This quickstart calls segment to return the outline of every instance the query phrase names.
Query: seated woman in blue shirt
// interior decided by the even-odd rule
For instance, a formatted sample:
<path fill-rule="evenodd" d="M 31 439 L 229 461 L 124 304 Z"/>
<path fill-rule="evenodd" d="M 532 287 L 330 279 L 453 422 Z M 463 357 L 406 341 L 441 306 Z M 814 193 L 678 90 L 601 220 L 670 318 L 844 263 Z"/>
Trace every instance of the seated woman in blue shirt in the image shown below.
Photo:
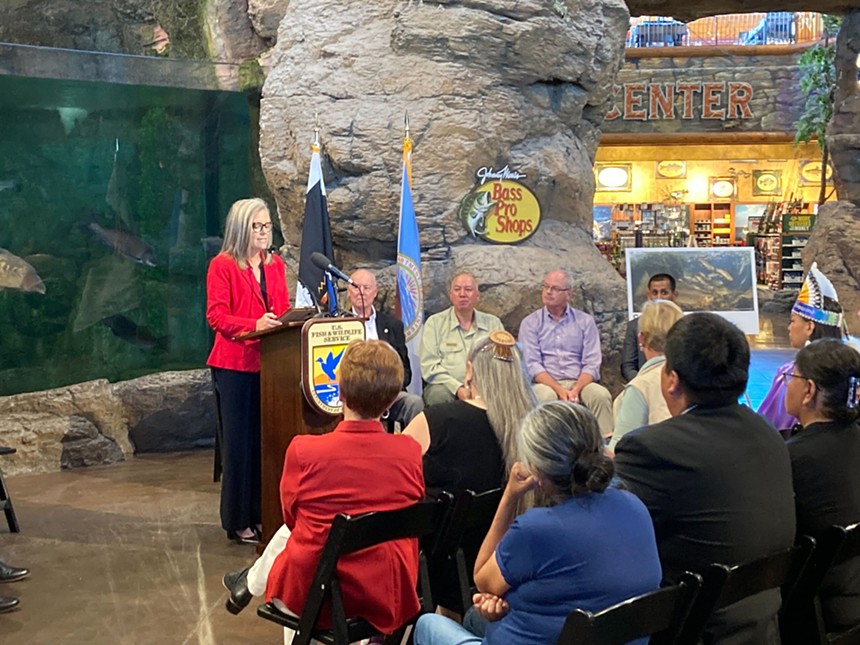
<path fill-rule="evenodd" d="M 514 465 L 494 521 L 481 547 L 475 566 L 475 582 L 480 592 L 473 597 L 474 611 L 487 623 L 483 638 L 441 615 L 427 614 L 416 623 L 415 645 L 455 645 L 481 642 L 488 645 L 555 644 L 568 613 L 576 607 L 595 612 L 637 595 L 657 589 L 662 578 L 652 522 L 645 506 L 631 493 L 608 487 L 614 471 L 613 462 L 604 455 L 602 438 L 594 415 L 581 405 L 560 401 L 543 404 L 524 417 L 519 436 L 520 461 Z M 522 496 L 536 488 L 553 503 L 547 508 L 533 508 L 516 518 L 517 505 Z M 472 620 L 467 615 L 466 624 L 484 622 Z"/>

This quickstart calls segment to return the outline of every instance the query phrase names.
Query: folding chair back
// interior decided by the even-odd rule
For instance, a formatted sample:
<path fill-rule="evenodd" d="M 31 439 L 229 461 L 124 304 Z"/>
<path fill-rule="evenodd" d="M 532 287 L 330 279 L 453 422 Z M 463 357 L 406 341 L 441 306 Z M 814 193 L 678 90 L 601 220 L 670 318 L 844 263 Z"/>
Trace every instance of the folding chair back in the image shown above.
<path fill-rule="evenodd" d="M 568 616 L 556 645 L 621 645 L 642 637 L 651 636 L 650 645 L 671 645 L 675 643 L 703 581 L 699 575 L 687 572 L 683 575 L 678 585 L 658 589 L 623 602 L 593 614 L 580 609 L 572 611 Z"/>
<path fill-rule="evenodd" d="M 313 578 L 302 615 L 298 617 L 290 616 L 281 612 L 269 602 L 258 609 L 258 615 L 296 631 L 293 645 L 308 645 L 312 638 L 322 642 L 343 645 L 375 635 L 377 630 L 359 617 L 347 617 L 336 570 L 339 557 L 393 540 L 408 538 L 420 538 L 440 529 L 447 509 L 447 502 L 443 499 L 420 502 L 404 509 L 376 512 L 353 517 L 343 514 L 335 517 Z M 316 625 L 326 600 L 331 602 L 333 630 L 317 630 Z M 423 590 L 428 589 L 426 563 L 422 556 L 420 576 Z M 430 599 L 425 599 L 425 608 L 433 603 Z"/>
<path fill-rule="evenodd" d="M 807 538 L 790 548 L 744 563 L 732 566 L 721 564 L 712 564 L 703 577 L 703 585 L 680 636 L 679 643 L 683 645 L 695 645 L 704 631 L 709 620 L 714 612 L 764 591 L 786 587 L 791 588 L 805 569 L 814 546 L 814 540 Z"/>
<path fill-rule="evenodd" d="M 835 642 L 844 637 L 845 643 L 860 642 L 860 627 L 838 634 L 826 634 L 818 595 L 828 571 L 834 567 L 854 558 L 860 557 L 860 523 L 846 527 L 836 526 L 829 527 L 817 537 L 815 549 L 803 574 L 792 588 L 784 591 L 785 600 L 780 619 L 782 638 L 784 645 L 808 645 L 812 643 L 821 644 Z M 851 640 L 853 631 L 857 641 Z"/>
<path fill-rule="evenodd" d="M 461 607 L 447 607 L 463 614 L 471 604 L 471 595 L 473 584 L 473 577 L 469 560 L 464 546 L 466 542 L 480 542 L 489 530 L 502 496 L 502 489 L 498 488 L 480 493 L 467 490 L 458 494 L 455 499 L 444 528 L 430 556 L 431 570 L 444 576 L 455 568 Z"/>

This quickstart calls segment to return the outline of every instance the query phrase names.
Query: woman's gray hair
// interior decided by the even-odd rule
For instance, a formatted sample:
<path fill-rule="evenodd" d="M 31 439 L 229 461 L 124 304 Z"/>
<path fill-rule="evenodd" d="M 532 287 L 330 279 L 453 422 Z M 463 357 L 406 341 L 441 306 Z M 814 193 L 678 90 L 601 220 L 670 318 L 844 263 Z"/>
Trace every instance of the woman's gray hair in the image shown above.
<path fill-rule="evenodd" d="M 596 418 L 588 409 L 581 405 L 568 402 L 557 401 L 543 404 L 531 412 L 524 418 L 519 431 L 519 452 L 521 461 L 532 471 L 542 474 L 552 484 L 554 501 L 559 502 L 571 497 L 591 492 L 602 492 L 609 484 L 614 473 L 613 461 L 604 455 L 604 444 Z"/>
<path fill-rule="evenodd" d="M 517 429 L 523 417 L 536 406 L 537 402 L 531 387 L 528 383 L 519 351 L 510 336 L 512 345 L 505 348 L 504 356 L 496 350 L 495 343 L 489 338 L 476 344 L 470 352 L 468 359 L 472 366 L 473 380 L 487 406 L 487 416 L 502 449 L 507 474 L 518 459 L 517 452 Z"/>
<path fill-rule="evenodd" d="M 252 222 L 253 218 L 259 211 L 264 210 L 269 214 L 268 205 L 261 198 L 249 198 L 236 201 L 229 210 L 226 221 L 224 239 L 220 250 L 234 259 L 241 268 L 246 269 L 251 239 Z M 268 232 L 268 245 L 272 240 L 272 232 L 271 227 Z M 271 255 L 266 254 L 265 261 L 268 265 L 272 260 Z"/>

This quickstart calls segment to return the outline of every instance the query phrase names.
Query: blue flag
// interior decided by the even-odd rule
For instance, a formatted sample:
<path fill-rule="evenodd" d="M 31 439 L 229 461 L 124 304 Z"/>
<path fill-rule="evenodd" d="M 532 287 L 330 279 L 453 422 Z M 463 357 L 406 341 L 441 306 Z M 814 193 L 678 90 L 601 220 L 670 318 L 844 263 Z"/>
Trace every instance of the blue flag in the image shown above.
<path fill-rule="evenodd" d="M 396 290 L 399 316 L 404 326 L 409 356 L 412 368 L 412 381 L 407 389 L 414 394 L 421 394 L 422 384 L 420 369 L 419 350 L 423 321 L 424 303 L 421 267 L 420 247 L 417 222 L 413 206 L 411 187 L 411 158 L 412 142 L 408 135 L 404 138 L 397 262 L 397 286 Z"/>

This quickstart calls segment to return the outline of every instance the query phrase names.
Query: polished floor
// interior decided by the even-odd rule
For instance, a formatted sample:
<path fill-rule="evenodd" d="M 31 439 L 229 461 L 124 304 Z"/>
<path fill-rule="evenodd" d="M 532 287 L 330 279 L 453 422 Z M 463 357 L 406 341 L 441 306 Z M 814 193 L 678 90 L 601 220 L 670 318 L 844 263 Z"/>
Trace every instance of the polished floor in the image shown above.
<path fill-rule="evenodd" d="M 225 591 L 220 584 L 224 571 L 246 567 L 256 555 L 253 547 L 230 544 L 218 521 L 218 485 L 212 482 L 211 451 L 138 457 L 117 465 L 6 479 L 21 525 L 21 534 L 9 534 L 0 514 L 0 560 L 32 569 L 30 579 L 0 586 L 0 594 L 20 597 L 20 610 L 0 615 L 0 644 L 88 644 L 97 645 L 283 643 L 281 629 L 256 616 L 254 603 L 236 617 L 224 610 Z"/>
<path fill-rule="evenodd" d="M 237 617 L 224 610 L 225 593 L 220 582 L 225 571 L 246 567 L 255 557 L 254 548 L 229 543 L 218 522 L 219 486 L 212 482 L 211 451 L 193 453 L 140 456 L 118 465 L 7 479 L 22 528 L 21 534 L 9 534 L 0 514 L 0 559 L 33 570 L 30 579 L 0 586 L 0 595 L 15 595 L 21 599 L 20 609 L 0 616 L 0 644 L 87 644 L 91 645 L 281 643 L 280 628 L 255 616 L 255 602 Z M 762 320 L 762 332 L 751 340 L 753 354 L 748 395 L 756 407 L 769 387 L 777 367 L 792 358 L 795 351 L 787 349 L 786 316 Z"/>

